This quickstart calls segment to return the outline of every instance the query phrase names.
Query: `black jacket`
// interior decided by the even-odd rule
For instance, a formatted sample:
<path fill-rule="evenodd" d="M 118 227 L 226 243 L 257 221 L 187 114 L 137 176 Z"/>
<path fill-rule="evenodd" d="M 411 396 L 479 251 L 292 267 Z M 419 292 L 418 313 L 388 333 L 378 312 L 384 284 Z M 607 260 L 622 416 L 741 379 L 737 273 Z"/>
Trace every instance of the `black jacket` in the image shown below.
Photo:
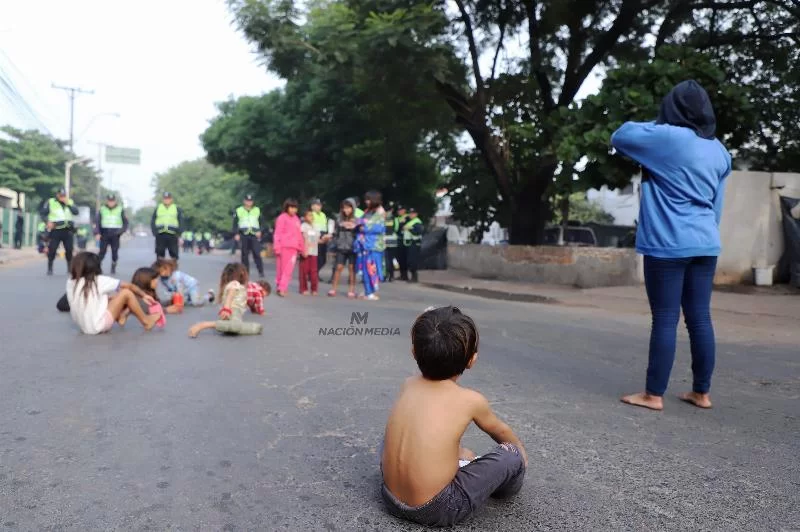
<path fill-rule="evenodd" d="M 40 210 L 40 216 L 43 221 L 47 222 L 49 215 L 50 210 L 49 208 L 50 204 L 49 200 L 45 200 L 42 204 Z M 64 206 L 68 208 L 73 215 L 78 215 L 80 210 L 74 205 L 68 205 L 62 202 L 61 202 Z M 74 225 L 74 223 L 70 223 L 70 225 Z"/>

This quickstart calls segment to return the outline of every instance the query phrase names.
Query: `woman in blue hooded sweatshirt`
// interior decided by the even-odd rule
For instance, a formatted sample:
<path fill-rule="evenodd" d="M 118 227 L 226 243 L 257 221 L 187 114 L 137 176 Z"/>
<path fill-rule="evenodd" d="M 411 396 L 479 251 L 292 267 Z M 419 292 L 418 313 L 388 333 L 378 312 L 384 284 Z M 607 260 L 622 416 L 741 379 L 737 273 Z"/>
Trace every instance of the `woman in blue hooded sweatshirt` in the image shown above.
<path fill-rule="evenodd" d="M 709 391 L 715 360 L 715 340 L 710 311 L 712 287 L 720 246 L 719 226 L 726 178 L 731 170 L 731 156 L 715 136 L 716 120 L 708 94 L 697 82 L 690 80 L 676 85 L 663 100 L 657 122 L 626 122 L 611 136 L 611 143 L 618 151 L 642 165 L 643 175 L 640 214 L 635 247 L 644 257 L 645 284 L 652 314 L 652 325 L 645 392 L 622 397 L 623 402 L 656 410 L 663 410 L 663 401 L 675 355 L 677 327 L 682 307 L 690 338 L 693 376 L 692 391 L 683 395 L 682 399 L 702 408 L 711 408 Z"/>

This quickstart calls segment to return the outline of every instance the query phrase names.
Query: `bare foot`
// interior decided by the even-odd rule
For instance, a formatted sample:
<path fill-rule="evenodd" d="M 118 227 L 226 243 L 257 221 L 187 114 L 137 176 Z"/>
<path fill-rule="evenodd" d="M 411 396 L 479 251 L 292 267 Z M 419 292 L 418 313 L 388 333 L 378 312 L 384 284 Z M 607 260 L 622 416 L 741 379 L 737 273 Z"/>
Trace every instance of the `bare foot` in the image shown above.
<path fill-rule="evenodd" d="M 196 324 L 198 325 L 192 326 L 189 330 L 189 337 L 192 338 L 196 338 L 201 330 L 202 330 L 201 324 Z"/>
<path fill-rule="evenodd" d="M 622 397 L 621 401 L 630 405 L 639 406 L 650 409 L 659 411 L 663 410 L 663 401 L 662 397 L 655 396 L 645 393 L 637 393 Z"/>
<path fill-rule="evenodd" d="M 153 329 L 156 323 L 161 318 L 160 314 L 155 315 L 150 315 L 146 316 L 143 326 L 146 331 L 149 331 Z"/>
<path fill-rule="evenodd" d="M 460 447 L 459 452 L 459 458 L 460 460 L 464 460 L 471 461 L 477 458 L 477 455 L 472 451 L 467 448 Z"/>
<path fill-rule="evenodd" d="M 712 405 L 709 394 L 703 394 L 695 392 L 688 392 L 678 396 L 683 401 L 692 404 L 699 408 L 706 409 L 710 409 Z"/>
<path fill-rule="evenodd" d="M 130 311 L 128 308 L 125 308 L 121 313 L 117 321 L 117 322 L 120 327 L 124 327 L 127 321 Z"/>

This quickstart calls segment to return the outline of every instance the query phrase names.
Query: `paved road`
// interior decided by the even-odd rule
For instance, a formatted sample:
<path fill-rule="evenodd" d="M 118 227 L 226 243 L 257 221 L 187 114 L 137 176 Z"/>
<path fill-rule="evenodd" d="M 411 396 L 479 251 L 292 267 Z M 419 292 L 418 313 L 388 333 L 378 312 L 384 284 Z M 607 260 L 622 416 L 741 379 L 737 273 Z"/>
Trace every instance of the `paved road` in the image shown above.
<path fill-rule="evenodd" d="M 406 332 L 417 313 L 429 305 L 455 303 L 475 318 L 481 330 L 480 360 L 462 382 L 484 392 L 525 441 L 532 464 L 522 493 L 510 503 L 492 503 L 460 528 L 464 530 L 786 530 L 800 526 L 800 348 L 720 343 L 714 394 L 716 408 L 706 413 L 681 404 L 673 396 L 689 386 L 688 351 L 683 340 L 664 413 L 654 413 L 618 404 L 618 395 L 639 389 L 644 374 L 647 316 L 609 316 L 593 310 L 493 301 L 417 287 L 387 286 L 381 303 L 292 297 L 285 300 L 269 297 L 264 337 L 226 338 L 209 333 L 194 341 L 185 336 L 191 322 L 213 316 L 213 309 L 193 309 L 168 321 L 167 330 L 144 333 L 137 323 L 100 337 L 80 336 L 68 317 L 54 310 L 66 280 L 62 261 L 55 277 L 45 278 L 43 262 L 0 271 L 0 524 L 11 530 L 73 529 L 230 530 L 418 530 L 385 515 L 379 501 L 377 451 L 388 409 L 402 379 L 414 371 Z M 352 311 L 369 310 L 369 327 L 401 328 L 401 337 L 320 337 L 319 328 L 348 326 Z M 211 288 L 227 256 L 186 257 L 182 267 Z M 151 261 L 150 240 L 141 239 L 125 247 L 120 275 L 127 278 L 137 266 Z M 478 452 L 490 445 L 489 439 L 471 428 L 464 442 Z"/>

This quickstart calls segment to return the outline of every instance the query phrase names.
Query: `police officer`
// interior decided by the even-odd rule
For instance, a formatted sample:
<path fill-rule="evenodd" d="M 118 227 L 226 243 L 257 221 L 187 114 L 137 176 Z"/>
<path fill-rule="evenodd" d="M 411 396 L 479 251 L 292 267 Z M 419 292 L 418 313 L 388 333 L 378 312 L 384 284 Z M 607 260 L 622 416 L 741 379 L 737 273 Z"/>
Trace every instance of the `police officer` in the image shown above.
<path fill-rule="evenodd" d="M 40 221 L 37 226 L 37 249 L 39 253 L 44 253 L 45 248 L 47 241 L 47 225 L 44 221 Z"/>
<path fill-rule="evenodd" d="M 122 206 L 118 203 L 114 194 L 109 194 L 106 198 L 106 204 L 100 207 L 97 216 L 97 224 L 96 237 L 99 241 L 99 257 L 102 264 L 109 246 L 111 247 L 112 259 L 111 274 L 116 273 L 118 258 L 118 253 L 121 235 L 127 231 L 129 223 L 126 215 Z"/>
<path fill-rule="evenodd" d="M 14 237 L 14 249 L 20 249 L 22 248 L 24 229 L 24 218 L 23 214 L 21 210 L 17 210 L 15 222 Z"/>
<path fill-rule="evenodd" d="M 415 283 L 419 281 L 417 274 L 422 237 L 423 227 L 422 222 L 418 217 L 415 209 L 410 208 L 408 212 L 408 219 L 403 226 L 403 239 L 406 250 L 407 258 L 407 266 L 411 276 L 410 281 Z"/>
<path fill-rule="evenodd" d="M 59 245 L 63 243 L 68 270 L 72 258 L 74 239 L 73 231 L 74 227 L 73 216 L 79 212 L 73 201 L 67 197 L 66 191 L 62 188 L 58 190 L 56 196 L 43 203 L 40 213 L 43 220 L 47 220 L 47 229 L 49 233 L 48 264 L 47 275 L 53 275 L 53 264 Z"/>
<path fill-rule="evenodd" d="M 260 278 L 264 280 L 264 269 L 261 254 L 261 249 L 260 240 L 262 235 L 261 228 L 261 212 L 259 207 L 254 206 L 254 199 L 251 194 L 247 194 L 244 199 L 243 204 L 236 209 L 233 219 L 233 224 L 234 240 L 240 243 L 241 247 L 241 262 L 247 269 L 249 274 L 250 269 L 249 256 L 252 253 Z"/>
<path fill-rule="evenodd" d="M 88 241 L 89 233 L 88 229 L 84 226 L 82 226 L 77 228 L 76 232 L 77 246 L 81 251 L 86 250 Z"/>
<path fill-rule="evenodd" d="M 207 231 L 203 233 L 203 245 L 206 252 L 206 253 L 210 254 L 211 250 L 212 240 L 213 236 L 211 232 Z"/>
<path fill-rule="evenodd" d="M 314 228 L 320 236 L 318 246 L 318 272 L 321 271 L 327 260 L 327 242 L 329 241 L 328 234 L 328 219 L 324 212 L 322 212 L 322 204 L 320 199 L 314 199 L 311 203 L 312 218 L 313 216 L 312 224 Z"/>
<path fill-rule="evenodd" d="M 398 244 L 396 252 L 400 273 L 400 280 L 408 281 L 407 249 L 403 238 L 402 229 L 405 224 L 408 220 L 408 216 L 405 207 L 398 205 L 395 220 L 395 232 L 398 238 Z"/>
<path fill-rule="evenodd" d="M 397 255 L 398 239 L 396 224 L 396 218 L 393 211 L 393 206 L 390 204 L 386 214 L 384 239 L 385 245 L 385 251 L 384 256 L 385 260 L 386 282 L 393 282 L 394 278 L 394 261 Z"/>
<path fill-rule="evenodd" d="M 177 260 L 179 256 L 178 236 L 183 226 L 183 212 L 173 202 L 172 196 L 170 192 L 164 192 L 162 196 L 162 201 L 154 211 L 151 221 L 152 234 L 156 237 L 156 254 L 158 258 L 164 258 L 169 250 L 170 257 Z"/>
<path fill-rule="evenodd" d="M 193 241 L 194 235 L 192 231 L 184 231 L 181 236 L 183 243 L 183 252 L 191 252 L 193 248 Z"/>

